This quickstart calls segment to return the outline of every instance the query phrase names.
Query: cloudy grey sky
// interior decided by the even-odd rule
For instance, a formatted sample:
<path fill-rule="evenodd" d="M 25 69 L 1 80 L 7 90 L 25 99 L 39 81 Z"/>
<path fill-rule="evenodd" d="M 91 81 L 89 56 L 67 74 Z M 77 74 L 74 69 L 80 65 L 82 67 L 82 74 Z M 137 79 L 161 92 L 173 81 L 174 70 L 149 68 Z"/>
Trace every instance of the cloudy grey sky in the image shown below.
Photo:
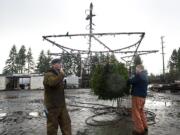
<path fill-rule="evenodd" d="M 178 0 L 0 0 L 0 43 L 1 47 L 0 52 L 1 55 L 0 60 L 0 73 L 5 65 L 6 58 L 8 58 L 9 52 L 13 44 L 15 44 L 18 50 L 22 44 L 27 48 L 31 47 L 33 52 L 34 59 L 37 60 L 39 54 L 42 49 L 46 50 L 49 49 L 53 52 L 58 52 L 58 49 L 50 44 L 42 40 L 42 35 L 57 34 L 64 34 L 68 31 L 71 33 L 88 33 L 85 28 L 88 23 L 85 19 L 85 10 L 89 8 L 90 1 L 94 3 L 94 11 L 96 15 L 93 22 L 96 24 L 94 33 L 95 32 L 145 32 L 146 34 L 139 49 L 142 50 L 161 49 L 160 38 L 161 36 L 165 36 L 164 40 L 165 42 L 165 61 L 166 65 L 173 49 L 178 49 L 180 46 L 180 7 L 179 9 L 180 1 Z M 143 56 L 142 57 L 145 66 L 149 73 L 157 74 L 162 73 L 162 64 L 160 52 L 160 53 Z"/>

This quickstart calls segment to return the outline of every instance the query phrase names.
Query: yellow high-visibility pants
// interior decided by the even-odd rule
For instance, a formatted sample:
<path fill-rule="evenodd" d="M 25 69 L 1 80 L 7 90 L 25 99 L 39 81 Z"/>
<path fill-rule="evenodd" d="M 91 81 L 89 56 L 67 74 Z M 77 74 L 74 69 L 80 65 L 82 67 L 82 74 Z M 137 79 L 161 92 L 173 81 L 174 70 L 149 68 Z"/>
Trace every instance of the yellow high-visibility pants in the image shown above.
<path fill-rule="evenodd" d="M 134 126 L 134 130 L 139 133 L 143 133 L 145 129 L 149 128 L 148 127 L 147 123 L 147 119 L 144 111 L 145 99 L 145 98 L 134 96 L 132 96 L 132 118 Z"/>

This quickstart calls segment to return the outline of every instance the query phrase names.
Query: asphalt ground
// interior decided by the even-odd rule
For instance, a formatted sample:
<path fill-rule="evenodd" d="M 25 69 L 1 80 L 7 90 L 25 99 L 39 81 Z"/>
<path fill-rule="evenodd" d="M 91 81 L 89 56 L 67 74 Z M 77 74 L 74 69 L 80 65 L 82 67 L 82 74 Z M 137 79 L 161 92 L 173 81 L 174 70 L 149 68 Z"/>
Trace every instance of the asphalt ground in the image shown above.
<path fill-rule="evenodd" d="M 106 101 L 100 100 L 92 93 L 90 89 L 69 89 L 65 90 L 66 100 L 68 110 L 71 118 L 72 124 L 72 131 L 73 135 L 132 135 L 132 124 L 131 117 L 125 114 L 117 115 L 110 109 L 107 107 L 117 105 L 116 101 Z M 0 91 L 0 135 L 46 135 L 46 118 L 43 111 L 43 90 L 19 90 L 13 91 Z M 156 117 L 154 121 L 149 121 L 149 130 L 148 135 L 175 135 L 179 134 L 180 130 L 180 95 L 173 94 L 167 93 L 163 93 L 149 92 L 146 102 L 145 107 L 147 111 L 155 113 Z M 87 119 L 98 113 L 101 113 L 104 108 L 108 108 L 109 113 L 107 114 L 94 116 L 89 123 L 92 123 L 92 125 L 87 124 Z M 130 107 L 130 97 L 125 97 L 127 98 L 122 99 L 121 105 L 125 107 Z M 59 131 L 59 135 L 61 135 L 60 130 Z"/>

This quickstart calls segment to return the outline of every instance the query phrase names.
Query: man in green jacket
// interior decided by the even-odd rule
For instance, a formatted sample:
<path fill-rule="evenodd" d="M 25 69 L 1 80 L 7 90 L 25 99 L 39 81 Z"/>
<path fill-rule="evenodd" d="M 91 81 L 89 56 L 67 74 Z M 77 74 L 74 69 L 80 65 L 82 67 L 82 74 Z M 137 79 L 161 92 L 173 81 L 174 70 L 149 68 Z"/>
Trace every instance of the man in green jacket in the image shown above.
<path fill-rule="evenodd" d="M 51 61 L 52 67 L 52 68 L 48 70 L 45 74 L 43 83 L 44 85 L 45 90 L 44 95 L 44 103 L 47 109 L 47 135 L 57 135 L 58 130 L 58 126 L 60 126 L 62 133 L 62 135 L 71 135 L 71 122 L 66 106 L 64 92 L 64 88 L 63 83 L 64 73 L 61 67 L 60 60 L 61 59 L 55 59 Z"/>

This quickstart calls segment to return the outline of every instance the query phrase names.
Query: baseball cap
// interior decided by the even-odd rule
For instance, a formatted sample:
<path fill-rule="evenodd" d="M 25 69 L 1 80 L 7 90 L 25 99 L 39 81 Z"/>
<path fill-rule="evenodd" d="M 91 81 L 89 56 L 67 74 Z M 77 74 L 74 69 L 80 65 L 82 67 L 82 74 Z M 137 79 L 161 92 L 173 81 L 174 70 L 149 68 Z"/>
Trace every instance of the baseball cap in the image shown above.
<path fill-rule="evenodd" d="M 52 66 L 53 65 L 58 63 L 59 65 L 61 62 L 61 60 L 59 59 L 53 59 L 51 62 Z"/>

